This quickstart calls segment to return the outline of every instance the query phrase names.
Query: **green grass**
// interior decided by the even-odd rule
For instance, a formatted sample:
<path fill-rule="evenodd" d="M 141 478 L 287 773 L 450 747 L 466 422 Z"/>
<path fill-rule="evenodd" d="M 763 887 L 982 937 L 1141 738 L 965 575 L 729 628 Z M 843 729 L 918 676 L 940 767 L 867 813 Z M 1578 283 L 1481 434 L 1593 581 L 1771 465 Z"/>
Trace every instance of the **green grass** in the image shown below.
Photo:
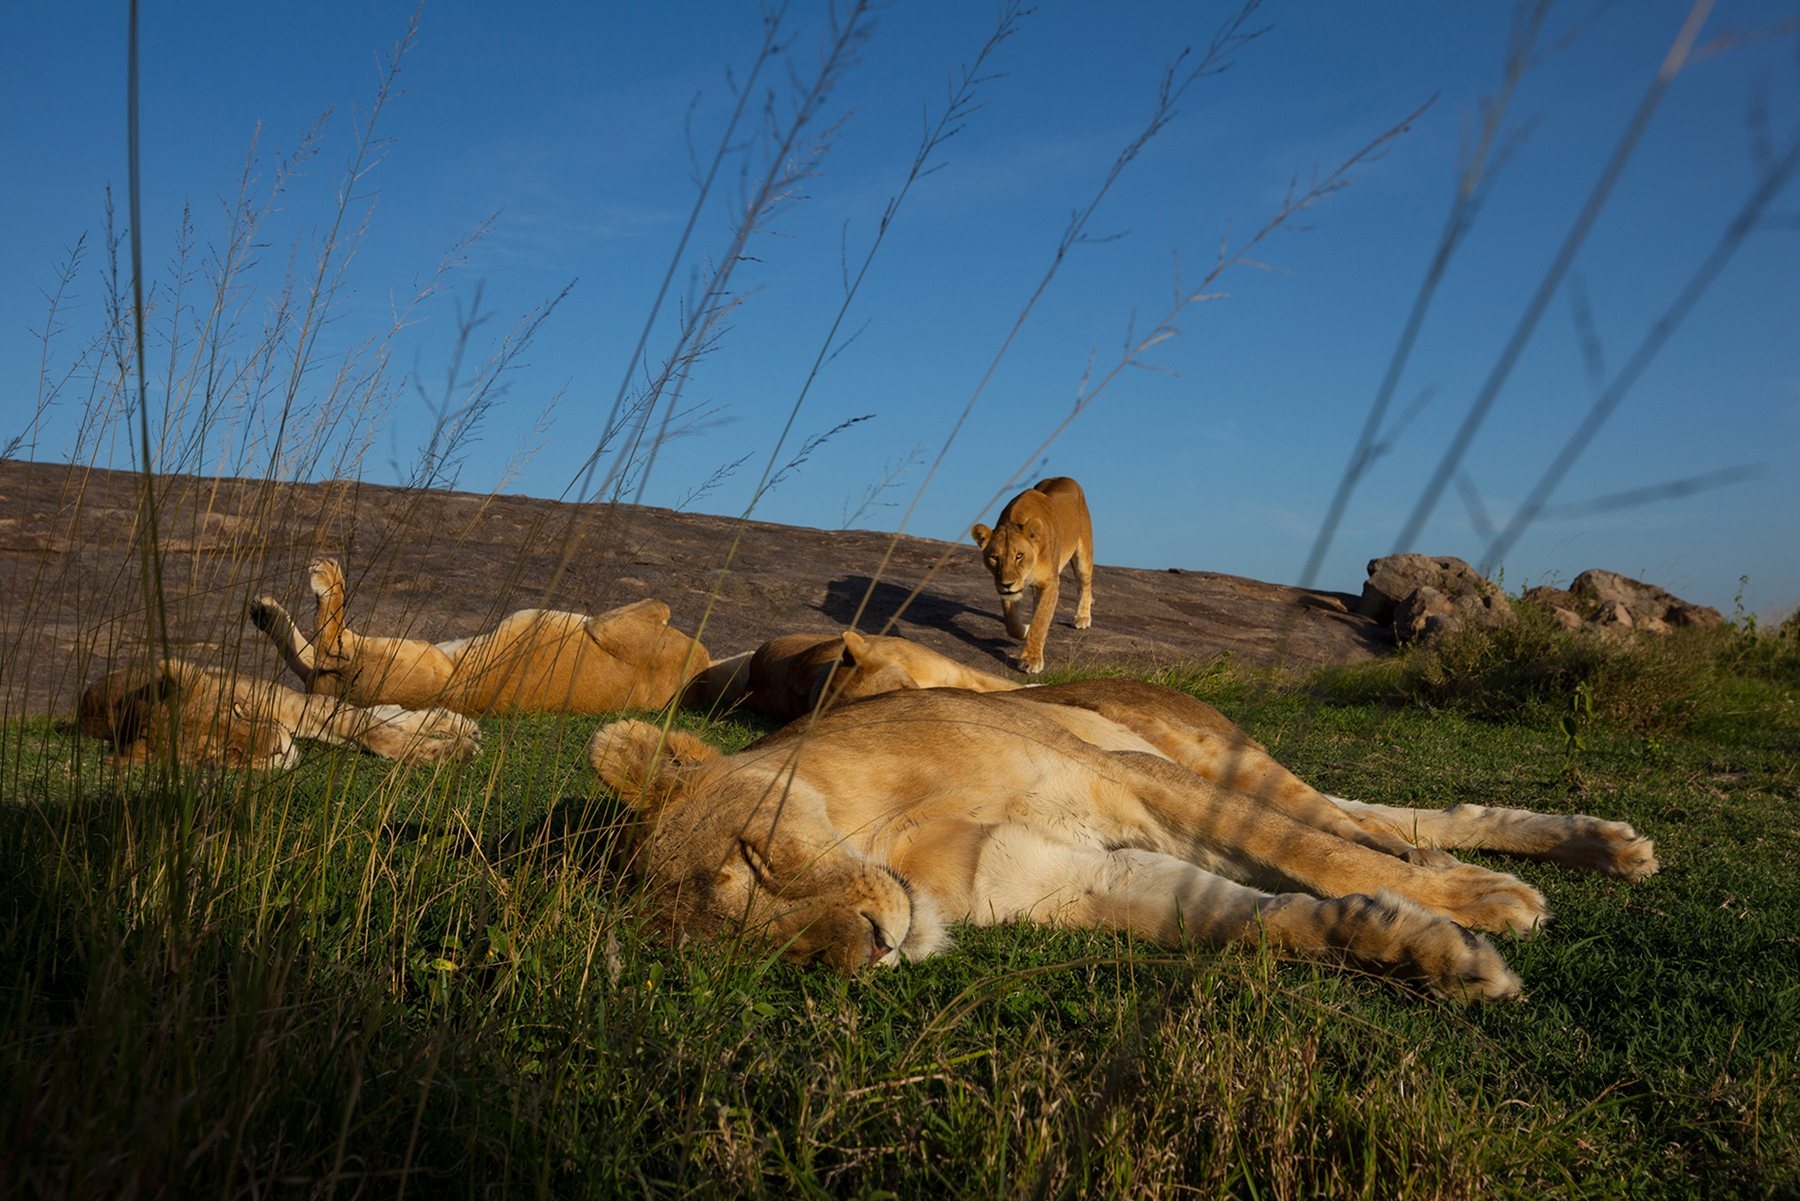
<path fill-rule="evenodd" d="M 639 919 L 616 808 L 581 759 L 592 720 L 490 719 L 482 756 L 459 769 L 407 769 L 319 746 L 288 776 L 194 775 L 175 782 L 107 767 L 100 748 L 42 720 L 5 727 L 0 778 L 0 999 L 8 1029 L 0 1055 L 0 1183 L 8 1195 L 1024 1195 L 1312 1197 L 1787 1196 L 1800 1189 L 1800 923 L 1792 897 L 1800 863 L 1800 719 L 1778 653 L 1689 638 L 1689 668 L 1720 680 L 1672 725 L 1614 722 L 1600 703 L 1574 752 L 1548 704 L 1497 717 L 1493 705 L 1427 707 L 1396 698 L 1391 664 L 1292 684 L 1220 666 L 1166 677 L 1199 685 L 1301 774 L 1340 794 L 1422 804 L 1467 800 L 1625 818 L 1657 838 L 1665 870 L 1638 886 L 1509 863 L 1551 898 L 1557 920 L 1535 939 L 1500 941 L 1529 990 L 1522 1004 L 1466 1008 L 1425 1001 L 1382 981 L 1242 950 L 1169 952 L 1108 934 L 965 928 L 950 952 L 920 965 L 848 978 L 771 963 L 757 946 L 671 945 Z M 749 741 L 756 726 L 695 727 L 729 746 Z"/>

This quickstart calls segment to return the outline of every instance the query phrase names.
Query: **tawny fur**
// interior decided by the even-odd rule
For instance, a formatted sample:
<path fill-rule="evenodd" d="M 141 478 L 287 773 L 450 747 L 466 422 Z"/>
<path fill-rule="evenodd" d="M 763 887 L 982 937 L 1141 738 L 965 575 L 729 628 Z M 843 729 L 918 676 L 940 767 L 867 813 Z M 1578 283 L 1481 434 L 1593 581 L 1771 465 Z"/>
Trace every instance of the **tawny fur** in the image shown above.
<path fill-rule="evenodd" d="M 525 609 L 503 618 L 492 630 L 467 638 L 435 644 L 419 639 L 362 635 L 347 627 L 344 574 L 336 560 L 322 559 L 311 565 L 311 581 L 318 607 L 315 634 L 308 640 L 281 604 L 266 596 L 252 605 L 251 618 L 270 638 L 309 692 L 338 696 L 358 705 L 395 704 L 410 708 L 437 706 L 472 715 L 526 711 L 602 714 L 625 708 L 658 708 L 668 703 L 691 677 L 711 663 L 703 645 L 668 625 L 670 610 L 652 598 L 596 615 Z"/>
<path fill-rule="evenodd" d="M 828 705 L 902 689 L 928 687 L 954 687 L 983 692 L 1015 689 L 1021 685 L 1009 679 L 969 668 L 906 638 L 845 632 L 841 634 L 790 634 L 771 640 L 752 653 L 721 661 L 696 678 L 683 695 L 683 705 L 715 711 L 738 705 L 787 721 Z"/>
<path fill-rule="evenodd" d="M 821 694 L 829 701 L 847 701 L 905 688 L 954 687 L 983 692 L 1016 690 L 1022 700 L 1091 710 L 1150 743 L 1156 752 L 1231 790 L 1244 793 L 1324 832 L 1423 866 L 1453 866 L 1452 850 L 1481 850 L 1552 862 L 1636 882 L 1658 870 L 1649 839 L 1623 837 L 1626 826 L 1580 815 L 1551 815 L 1510 808 L 1457 805 L 1438 810 L 1367 804 L 1326 795 L 1297 777 L 1217 709 L 1181 691 L 1126 679 L 1098 679 L 1047 686 L 1028 685 L 966 667 L 922 645 L 903 638 L 849 635 L 792 635 L 770 641 L 755 654 L 782 668 L 762 680 L 771 703 L 763 704 L 754 688 L 744 702 L 774 716 L 790 718 L 812 710 Z M 794 709 L 794 699 L 813 698 Z M 786 698 L 788 710 L 773 701 Z"/>
<path fill-rule="evenodd" d="M 1591 818 L 1461 806 L 1439 813 L 1337 801 L 1303 784 L 1218 712 L 1181 692 L 1131 681 L 1099 680 L 994 693 L 907 689 L 833 709 L 726 758 L 691 737 L 640 723 L 616 723 L 597 732 L 588 750 L 599 774 L 640 812 L 650 890 L 670 923 L 692 935 L 758 932 L 795 957 L 849 968 L 928 954 L 942 943 L 944 921 L 1029 921 L 1126 929 L 1154 941 L 1222 943 L 1263 938 L 1296 955 L 1349 960 L 1417 981 L 1445 996 L 1503 998 L 1520 988 L 1495 949 L 1463 927 L 1528 933 L 1549 917 L 1542 895 L 1517 879 L 1414 845 L 1467 846 L 1527 855 L 1636 881 L 1657 870 L 1653 846 L 1628 825 Z"/>
<path fill-rule="evenodd" d="M 80 700 L 78 723 L 84 733 L 113 743 L 115 762 L 142 763 L 173 757 L 187 763 L 269 770 L 291 767 L 299 760 L 298 739 L 355 745 L 389 759 L 418 762 L 467 760 L 479 750 L 480 728 L 467 717 L 442 709 L 412 711 L 389 705 L 361 708 L 327 696 L 305 695 L 273 682 L 168 658 L 154 667 L 125 667 L 87 686 Z"/>
<path fill-rule="evenodd" d="M 1017 665 L 1026 674 L 1039 674 L 1044 668 L 1044 646 L 1060 594 L 1061 569 L 1073 561 L 1079 591 L 1074 623 L 1077 630 L 1090 627 L 1092 608 L 1093 539 L 1091 518 L 1084 493 L 1075 479 L 1051 476 L 1010 500 L 993 528 L 978 523 L 970 530 L 1001 598 L 1003 617 L 1009 636 L 1025 641 Z M 1029 628 L 1020 613 L 1026 591 L 1032 594 L 1033 606 Z"/>

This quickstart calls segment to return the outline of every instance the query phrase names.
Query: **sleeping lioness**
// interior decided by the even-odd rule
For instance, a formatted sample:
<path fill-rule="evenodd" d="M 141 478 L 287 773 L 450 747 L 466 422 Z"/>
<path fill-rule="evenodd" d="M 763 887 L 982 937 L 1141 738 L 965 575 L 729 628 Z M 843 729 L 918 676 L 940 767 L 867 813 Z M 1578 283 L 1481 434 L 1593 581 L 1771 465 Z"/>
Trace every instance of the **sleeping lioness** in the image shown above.
<path fill-rule="evenodd" d="M 1008 679 L 972 669 L 906 638 L 845 632 L 841 634 L 788 634 L 769 641 L 755 651 L 717 662 L 694 679 L 682 696 L 684 706 L 718 710 L 741 704 L 757 712 L 783 719 L 793 719 L 822 706 L 906 688 L 954 687 L 977 691 L 1012 690 L 1020 686 Z"/>
<path fill-rule="evenodd" d="M 1019 669 L 1029 674 L 1039 674 L 1044 668 L 1044 646 L 1059 596 L 1060 572 L 1073 560 L 1079 591 L 1074 626 L 1082 630 L 1091 626 L 1093 554 L 1091 519 L 1083 491 L 1075 479 L 1051 476 L 1010 500 L 993 528 L 977 523 L 970 530 L 1001 598 L 1004 622 L 1010 637 L 1025 640 L 1018 662 Z M 1020 615 L 1021 602 L 1027 588 L 1033 594 L 1033 612 L 1028 630 Z"/>
<path fill-rule="evenodd" d="M 309 641 L 279 602 L 266 597 L 252 604 L 250 619 L 269 636 L 309 692 L 338 696 L 360 705 L 390 703 L 412 708 L 438 706 L 473 715 L 525 711 L 597 714 L 625 708 L 657 708 L 667 703 L 691 676 L 710 663 L 704 646 L 668 625 L 670 610 L 652 598 L 596 615 L 531 609 L 511 613 L 486 633 L 436 644 L 419 639 L 361 635 L 346 627 L 344 574 L 335 559 L 320 559 L 311 565 L 311 584 L 317 603 L 316 633 Z"/>
<path fill-rule="evenodd" d="M 1120 679 L 1018 691 L 902 690 L 838 707 L 727 757 L 688 734 L 627 720 L 602 727 L 587 748 L 597 772 L 639 815 L 640 863 L 655 912 L 682 934 L 764 936 L 791 959 L 852 969 L 926 956 L 943 946 L 945 922 L 1026 922 L 1121 929 L 1164 944 L 1269 940 L 1284 952 L 1353 963 L 1416 982 L 1445 997 L 1497 999 L 1514 996 L 1521 984 L 1489 942 L 1464 927 L 1525 933 L 1549 916 L 1541 894 L 1512 876 L 1457 862 L 1439 850 L 1411 856 L 1415 843 L 1517 853 L 1637 881 L 1658 869 L 1653 845 L 1623 823 L 1464 805 L 1438 812 L 1339 803 L 1299 784 L 1212 709 L 1175 690 Z M 1221 772 L 1257 796 L 1213 782 Z"/>
<path fill-rule="evenodd" d="M 77 722 L 83 733 L 113 743 L 115 763 L 145 763 L 173 756 L 185 763 L 268 770 L 294 766 L 300 754 L 297 738 L 356 745 L 383 757 L 414 762 L 467 760 L 479 749 L 480 727 L 467 717 L 442 709 L 412 711 L 389 705 L 361 709 L 330 697 L 304 695 L 277 683 L 168 658 L 154 668 L 136 667 L 116 670 L 84 689 Z"/>

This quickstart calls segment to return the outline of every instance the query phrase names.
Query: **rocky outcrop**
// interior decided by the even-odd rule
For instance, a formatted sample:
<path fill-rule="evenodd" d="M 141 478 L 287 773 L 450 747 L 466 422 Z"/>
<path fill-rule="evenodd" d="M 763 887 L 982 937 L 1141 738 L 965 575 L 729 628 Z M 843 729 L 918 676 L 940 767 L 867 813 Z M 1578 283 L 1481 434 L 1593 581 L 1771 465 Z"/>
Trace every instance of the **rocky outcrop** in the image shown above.
<path fill-rule="evenodd" d="M 1393 626 L 1397 640 L 1403 643 L 1433 638 L 1466 625 L 1497 626 L 1514 620 L 1513 610 L 1502 589 L 1459 558 L 1429 556 L 1421 554 L 1398 554 L 1370 560 L 1358 612 Z"/>
<path fill-rule="evenodd" d="M 1459 558 L 1403 554 L 1371 560 L 1357 611 L 1391 626 L 1398 643 L 1428 640 L 1469 625 L 1495 627 L 1514 620 L 1514 609 L 1500 588 Z M 1687 602 L 1661 588 L 1609 571 L 1595 569 L 1581 573 L 1567 590 L 1544 586 L 1530 588 L 1522 598 L 1545 609 L 1557 623 L 1569 630 L 1588 630 L 1605 637 L 1621 638 L 1642 634 L 1665 634 L 1676 628 L 1714 628 L 1725 621 L 1717 609 Z"/>
<path fill-rule="evenodd" d="M 1547 608 L 1562 624 L 1572 627 L 1588 626 L 1615 632 L 1666 633 L 1675 628 L 1716 628 L 1725 622 L 1719 610 L 1685 601 L 1663 589 L 1614 572 L 1595 569 L 1581 573 L 1566 590 L 1542 585 L 1525 591 L 1524 598 Z"/>
<path fill-rule="evenodd" d="M 652 596 L 671 605 L 674 624 L 723 657 L 788 632 L 859 629 L 904 635 L 971 667 L 1007 672 L 1018 644 L 1006 637 L 991 579 L 971 545 L 865 531 L 828 531 L 636 506 L 577 505 L 521 496 L 409 490 L 353 482 L 281 483 L 168 476 L 157 480 L 169 636 L 182 657 L 278 679 L 288 670 L 244 616 L 248 601 L 265 594 L 310 611 L 307 565 L 321 554 L 340 558 L 352 575 L 352 619 L 364 630 L 441 640 L 484 630 L 513 608 L 543 607 L 595 612 Z M 142 562 L 135 540 L 142 481 L 135 473 L 0 460 L 0 716 L 71 711 L 83 685 L 148 642 Z M 1051 643 L 1053 668 L 1157 667 L 1204 663 L 1227 653 L 1239 661 L 1296 669 L 1369 661 L 1393 650 L 1389 629 L 1355 613 L 1356 595 L 1290 587 L 1210 572 L 1100 566 L 1096 568 L 1096 621 L 1090 630 L 1073 630 L 1066 605 Z"/>

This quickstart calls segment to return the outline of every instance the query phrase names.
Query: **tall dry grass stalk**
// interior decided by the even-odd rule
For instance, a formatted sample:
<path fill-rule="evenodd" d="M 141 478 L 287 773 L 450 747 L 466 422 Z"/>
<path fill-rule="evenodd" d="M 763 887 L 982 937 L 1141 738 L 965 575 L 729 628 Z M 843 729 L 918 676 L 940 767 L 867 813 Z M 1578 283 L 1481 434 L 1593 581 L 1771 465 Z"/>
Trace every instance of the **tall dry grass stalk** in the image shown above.
<path fill-rule="evenodd" d="M 435 418 L 393 512 L 358 495 L 377 421 L 412 387 L 392 367 L 399 331 L 447 287 L 465 248 L 455 246 L 390 322 L 339 354 L 324 347 L 372 211 L 356 199 L 387 145 L 378 127 L 417 35 L 416 21 L 396 47 L 352 146 L 320 243 L 288 265 L 259 319 L 259 257 L 292 174 L 323 151 L 321 126 L 262 183 L 253 147 L 214 254 L 185 217 L 166 280 L 121 267 L 126 238 L 109 220 L 101 248 L 109 295 L 103 326 L 60 373 L 48 367 L 88 245 L 71 251 L 51 292 L 36 413 L 7 452 L 29 449 L 50 406 L 82 405 L 61 508 L 38 525 L 43 565 L 0 619 L 0 998 L 11 1034 L 0 1046 L 0 1183 L 23 1195 L 822 1193 L 1469 1196 L 1680 1190 L 1698 1179 L 1774 1194 L 1794 1183 L 1793 976 L 1768 921 L 1715 904 L 1777 895 L 1791 873 L 1778 855 L 1688 847 L 1693 897 L 1660 897 L 1679 917 L 1659 921 L 1594 884 L 1571 909 L 1572 939 L 1523 945 L 1544 1020 L 1448 1014 L 1255 954 L 1164 955 L 1102 933 L 970 931 L 962 955 L 856 983 L 786 972 L 757 944 L 673 948 L 644 926 L 624 885 L 623 820 L 580 758 L 587 725 L 548 718 L 489 719 L 485 754 L 464 770 L 404 769 L 353 755 L 317 754 L 280 778 L 222 771 L 121 772 L 41 715 L 110 661 L 163 648 L 262 673 L 278 669 L 237 620 L 243 598 L 288 587 L 314 554 L 347 552 L 367 624 L 402 633 L 423 621 L 422 591 L 388 564 L 388 542 L 409 511 L 431 512 L 451 553 L 502 507 L 499 499 L 442 495 L 501 394 L 497 383 L 557 309 L 553 296 L 482 356 L 480 293 L 462 315 L 443 389 L 421 394 Z M 618 502 L 640 498 L 661 447 L 698 413 L 686 398 L 739 301 L 732 272 L 838 136 L 830 100 L 870 35 L 872 5 L 835 10 L 811 72 L 769 89 L 762 73 L 794 35 L 786 4 L 771 6 L 734 110 L 696 174 L 696 199 L 564 516 L 518 532 L 561 548 L 552 578 L 524 579 L 518 561 L 482 565 L 496 612 L 566 592 L 584 544 L 641 537 Z M 1588 778 L 1637 795 L 1653 819 L 1681 804 L 1723 844 L 1775 845 L 1781 748 L 1733 743 L 1752 785 L 1720 777 L 1707 745 L 1662 774 L 1636 775 L 1646 733 L 1623 729 Z M 1027 11 L 1007 4 L 905 169 L 760 468 L 759 497 L 781 476 L 805 402 L 914 187 L 929 178 Z M 1098 178 L 919 485 L 922 491 L 1096 210 L 1186 98 L 1259 36 L 1252 5 L 1159 81 L 1144 125 Z M 1395 433 L 1385 416 L 1412 338 L 1508 144 L 1501 118 L 1543 16 L 1530 7 L 1430 271 L 1315 553 L 1320 556 L 1363 469 Z M 1342 187 L 1411 117 L 1387 129 L 1173 289 L 1169 310 L 1081 380 L 1069 421 L 1153 350 L 1274 232 Z M 1374 780 L 1389 795 L 1455 773 L 1512 796 L 1545 788 L 1520 772 L 1546 753 L 1529 731 L 1420 725 L 1400 731 L 1415 760 Z M 1266 707 L 1265 736 L 1327 762 L 1417 714 L 1329 710 L 1216 665 L 1196 682 Z M 140 509 L 98 514 L 85 502 L 81 469 L 129 448 L 146 468 Z M 1679 954 L 1634 976 L 1595 949 L 1661 940 L 1730 949 L 1693 972 Z M 733 165 L 743 181 L 723 244 L 698 255 L 695 233 Z M 131 524 L 147 557 L 89 572 L 106 522 Z M 1492 646 L 1418 666 L 1422 690 L 1489 666 Z M 1619 701 L 1649 713 L 1664 697 L 1621 668 Z M 749 741 L 757 727 L 673 717 L 728 745 Z M 1714 818 L 1707 789 L 1743 788 L 1741 815 Z M 683 265 L 713 262 L 666 321 Z M 1749 674 L 1779 682 L 1794 662 L 1754 653 Z M 1065 419 L 994 492 L 999 501 L 1069 422 Z M 71 654 L 47 655 L 27 637 L 46 628 Z M 1631 1030 L 1655 1022 L 1681 1032 L 1638 1043 Z M 1768 180 L 1786 179 L 1792 154 L 1771 156 Z M 1714 1151 L 1679 1142 L 1702 1125 Z"/>

